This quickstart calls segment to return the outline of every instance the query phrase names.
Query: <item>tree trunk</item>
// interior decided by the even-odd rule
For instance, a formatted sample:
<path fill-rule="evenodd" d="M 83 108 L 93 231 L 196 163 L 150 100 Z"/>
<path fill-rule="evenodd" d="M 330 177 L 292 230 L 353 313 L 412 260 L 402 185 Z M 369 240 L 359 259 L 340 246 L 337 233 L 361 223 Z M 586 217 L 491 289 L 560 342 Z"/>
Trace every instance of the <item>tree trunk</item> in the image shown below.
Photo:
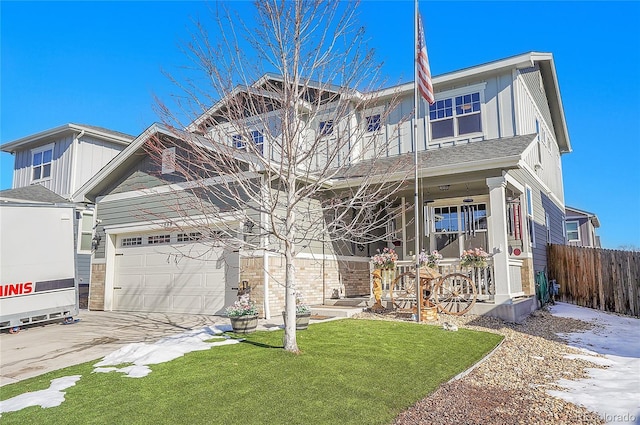
<path fill-rule="evenodd" d="M 286 351 L 295 353 L 299 353 L 296 335 L 296 290 L 293 236 L 285 242 L 285 265 L 286 269 L 285 302 L 285 310 L 288 320 L 286 320 L 283 344 Z M 290 211 L 287 223 L 289 225 L 295 221 L 294 213 Z M 288 232 L 292 232 L 291 227 Z"/>

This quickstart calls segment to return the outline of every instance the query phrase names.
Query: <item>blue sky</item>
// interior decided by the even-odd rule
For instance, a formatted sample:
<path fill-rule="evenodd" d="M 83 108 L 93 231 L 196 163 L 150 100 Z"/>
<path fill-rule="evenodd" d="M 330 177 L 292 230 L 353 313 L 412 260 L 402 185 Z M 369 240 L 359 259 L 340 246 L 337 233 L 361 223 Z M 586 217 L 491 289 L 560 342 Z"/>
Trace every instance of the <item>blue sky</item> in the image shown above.
<path fill-rule="evenodd" d="M 566 204 L 598 214 L 601 222 L 599 233 L 606 248 L 640 244 L 640 85 L 638 75 L 640 68 L 640 2 L 546 2 L 422 1 L 419 6 L 424 20 L 432 74 L 436 75 L 530 51 L 553 52 L 573 152 L 563 157 Z M 1 52 L 0 85 L 0 144 L 70 122 L 95 125 L 137 135 L 157 119 L 153 111 L 153 95 L 165 96 L 176 90 L 161 73 L 161 69 L 174 70 L 186 62 L 178 47 L 187 37 L 193 17 L 207 18 L 207 4 L 203 2 L 140 1 L 136 2 L 14 2 L 2 0 L 0 4 Z M 390 83 L 409 81 L 413 74 L 413 1 L 363 1 L 360 20 L 366 27 L 370 45 L 385 64 L 383 70 Z M 11 188 L 13 158 L 4 152 L 0 158 L 0 189 Z M 233 6 L 244 10 L 252 6 L 247 2 L 234 2 Z"/>

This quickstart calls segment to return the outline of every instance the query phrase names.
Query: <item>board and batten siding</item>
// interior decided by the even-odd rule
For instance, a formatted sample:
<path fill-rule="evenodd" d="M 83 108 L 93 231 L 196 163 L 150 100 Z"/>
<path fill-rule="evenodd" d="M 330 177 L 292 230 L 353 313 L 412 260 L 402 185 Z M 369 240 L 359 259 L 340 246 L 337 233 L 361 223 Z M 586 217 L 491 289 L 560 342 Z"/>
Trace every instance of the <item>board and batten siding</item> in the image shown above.
<path fill-rule="evenodd" d="M 16 152 L 14 162 L 14 175 L 13 188 L 28 186 L 32 184 L 32 150 L 53 143 L 53 151 L 51 173 L 51 178 L 36 181 L 42 186 L 64 197 L 68 196 L 71 191 L 71 179 L 73 162 L 71 146 L 75 136 L 70 135 L 56 139 L 57 140 L 35 145 L 31 145 L 29 148 Z"/>
<path fill-rule="evenodd" d="M 532 97 L 532 99 L 541 114 L 541 117 L 555 136 L 555 133 L 553 123 L 546 93 L 543 88 L 542 76 L 538 64 L 533 67 L 519 70 L 519 75 L 522 82 L 527 88 Z"/>
<path fill-rule="evenodd" d="M 92 177 L 125 147 L 121 145 L 104 141 L 84 135 L 80 140 L 77 151 L 78 156 L 74 162 L 73 144 L 76 134 L 69 134 L 51 141 L 31 146 L 26 149 L 18 151 L 15 153 L 13 188 L 24 187 L 32 184 L 32 150 L 46 145 L 53 144 L 53 152 L 51 172 L 51 178 L 37 181 L 41 185 L 63 197 L 68 198 L 80 187 Z M 77 172 L 73 172 L 75 166 Z"/>
<path fill-rule="evenodd" d="M 514 102 L 514 76 L 509 70 L 481 79 L 469 79 L 461 83 L 437 86 L 436 99 L 443 99 L 480 91 L 483 101 L 481 105 L 482 134 L 461 135 L 453 138 L 430 139 L 425 143 L 429 131 L 428 106 L 424 101 L 420 100 L 419 112 L 416 124 L 417 128 L 417 146 L 419 151 L 483 140 L 505 137 L 512 137 L 517 135 L 517 129 Z M 387 122 L 382 124 L 381 128 L 376 137 L 376 143 L 387 143 L 387 156 L 407 153 L 413 151 L 412 113 L 413 109 L 413 93 L 409 92 L 401 95 L 399 102 L 389 114 Z M 362 111 L 359 115 L 359 126 L 364 131 L 366 117 L 384 110 L 385 104 Z M 360 156 L 365 159 L 372 157 L 371 152 L 365 152 Z M 365 132 L 365 137 L 370 137 Z M 519 134 L 531 134 L 525 132 Z"/>
<path fill-rule="evenodd" d="M 86 135 L 79 139 L 75 179 L 69 193 L 73 193 L 95 175 L 109 162 L 125 148 L 119 144 L 109 143 Z"/>

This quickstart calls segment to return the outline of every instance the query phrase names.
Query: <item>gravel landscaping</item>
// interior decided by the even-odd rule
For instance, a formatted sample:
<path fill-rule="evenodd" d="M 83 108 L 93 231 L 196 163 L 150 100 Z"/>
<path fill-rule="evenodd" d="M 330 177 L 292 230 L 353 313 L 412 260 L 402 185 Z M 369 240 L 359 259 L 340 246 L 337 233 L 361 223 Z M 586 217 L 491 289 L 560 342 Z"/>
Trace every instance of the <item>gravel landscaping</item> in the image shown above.
<path fill-rule="evenodd" d="M 538 310 L 522 324 L 513 324 L 491 317 L 466 315 L 462 317 L 440 315 L 439 321 L 425 324 L 442 326 L 445 322 L 466 328 L 498 333 L 506 337 L 495 351 L 466 375 L 442 385 L 438 390 L 399 415 L 393 425 L 426 424 L 600 424 L 605 422 L 600 416 L 581 407 L 549 395 L 546 391 L 550 389 L 562 389 L 555 383 L 561 379 L 577 379 L 586 377 L 585 368 L 602 367 L 583 360 L 564 358 L 568 354 L 580 354 L 578 350 L 567 346 L 557 333 L 571 333 L 592 329 L 592 325 L 576 319 L 555 317 L 543 310 Z M 358 318 L 386 320 L 408 320 L 388 314 L 382 315 L 363 312 Z"/>

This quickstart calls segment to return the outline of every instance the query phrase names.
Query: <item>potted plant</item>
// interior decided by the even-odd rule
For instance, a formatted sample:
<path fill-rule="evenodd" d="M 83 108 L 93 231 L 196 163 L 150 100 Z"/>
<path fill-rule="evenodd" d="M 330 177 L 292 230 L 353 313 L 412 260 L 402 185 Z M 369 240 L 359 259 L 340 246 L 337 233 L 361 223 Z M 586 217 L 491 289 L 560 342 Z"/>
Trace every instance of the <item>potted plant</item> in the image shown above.
<path fill-rule="evenodd" d="M 490 255 L 481 248 L 472 249 L 463 251 L 461 258 L 460 265 L 463 267 L 483 268 L 487 267 L 487 259 Z"/>
<path fill-rule="evenodd" d="M 309 323 L 311 314 L 311 310 L 310 306 L 303 301 L 302 294 L 296 293 L 296 330 L 303 330 L 308 328 Z M 284 322 L 286 327 L 287 316 L 285 311 L 282 312 Z"/>
<path fill-rule="evenodd" d="M 386 247 L 381 251 L 378 249 L 376 254 L 372 257 L 372 261 L 375 269 L 391 270 L 395 269 L 396 261 L 398 260 L 398 256 L 395 250 Z"/>
<path fill-rule="evenodd" d="M 429 268 L 436 269 L 443 257 L 436 249 L 428 253 L 424 250 L 422 250 L 419 255 L 419 263 L 421 267 L 425 266 Z"/>
<path fill-rule="evenodd" d="M 233 332 L 238 333 L 251 333 L 256 330 L 258 322 L 258 313 L 257 308 L 254 302 L 250 300 L 241 300 L 235 302 L 230 306 L 226 308 L 226 314 L 229 318 L 232 326 Z"/>

